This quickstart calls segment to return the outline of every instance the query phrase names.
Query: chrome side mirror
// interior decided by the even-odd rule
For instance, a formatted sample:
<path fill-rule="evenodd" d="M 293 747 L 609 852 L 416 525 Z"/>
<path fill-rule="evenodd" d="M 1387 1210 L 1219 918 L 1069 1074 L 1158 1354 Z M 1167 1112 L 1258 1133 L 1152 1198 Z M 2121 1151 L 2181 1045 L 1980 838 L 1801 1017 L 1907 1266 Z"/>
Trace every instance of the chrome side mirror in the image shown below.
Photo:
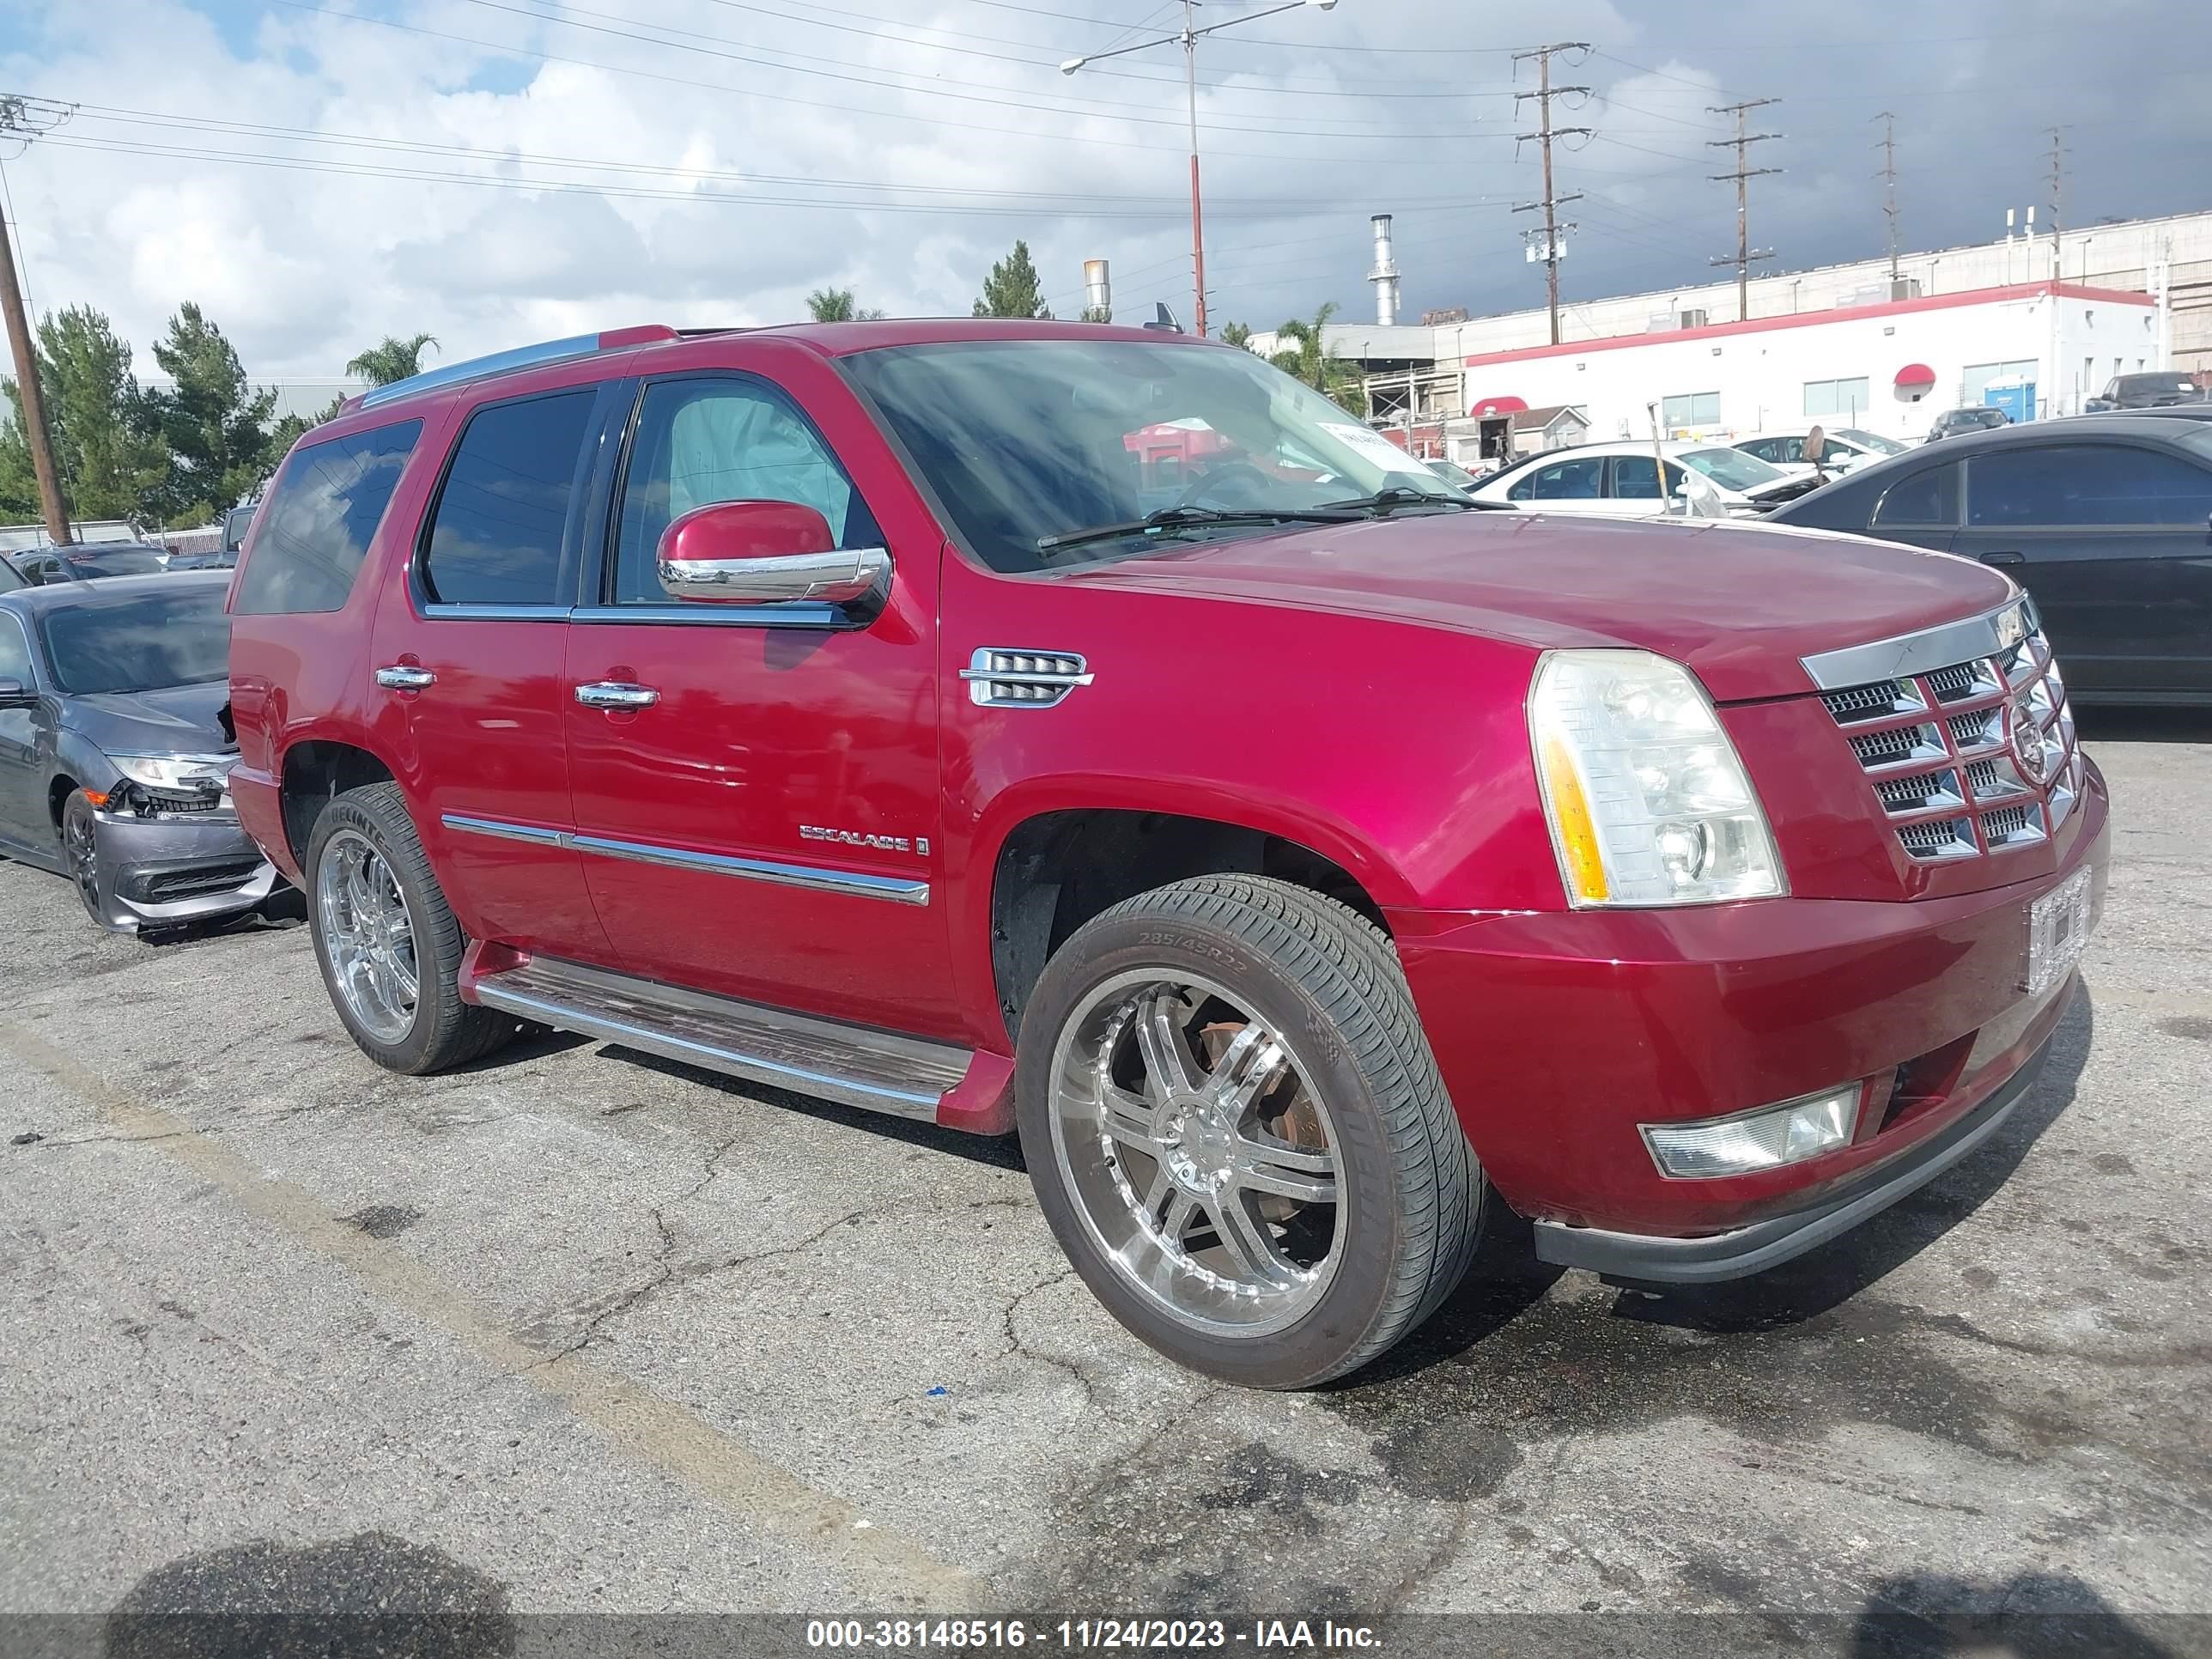
<path fill-rule="evenodd" d="M 887 549 L 839 549 L 822 514 L 796 502 L 744 501 L 712 504 L 684 514 L 667 526 L 656 549 L 658 577 L 664 590 L 678 600 L 738 605 L 790 603 L 854 604 L 884 590 L 892 568 Z"/>

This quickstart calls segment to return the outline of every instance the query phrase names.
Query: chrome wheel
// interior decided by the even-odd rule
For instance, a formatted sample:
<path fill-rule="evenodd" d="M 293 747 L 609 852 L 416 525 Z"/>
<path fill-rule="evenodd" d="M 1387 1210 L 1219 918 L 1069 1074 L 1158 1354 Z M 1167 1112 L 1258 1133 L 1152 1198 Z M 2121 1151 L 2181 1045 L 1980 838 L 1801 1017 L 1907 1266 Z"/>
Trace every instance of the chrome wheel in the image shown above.
<path fill-rule="evenodd" d="M 1114 1267 L 1175 1320 L 1208 1334 L 1252 1338 L 1285 1328 L 1311 1308 L 1330 1285 L 1342 1252 L 1345 1229 L 1335 1127 L 1286 1040 L 1216 983 L 1184 975 L 1141 971 L 1117 975 L 1091 991 L 1061 1027 L 1051 1064 L 1050 1129 L 1060 1173 L 1085 1228 Z"/>
<path fill-rule="evenodd" d="M 380 1042 L 396 1042 L 405 1036 L 415 1021 L 419 988 L 413 918 L 405 896 L 383 854 L 368 836 L 350 829 L 339 830 L 326 844 L 317 872 L 317 919 L 336 993 L 358 1024 Z"/>

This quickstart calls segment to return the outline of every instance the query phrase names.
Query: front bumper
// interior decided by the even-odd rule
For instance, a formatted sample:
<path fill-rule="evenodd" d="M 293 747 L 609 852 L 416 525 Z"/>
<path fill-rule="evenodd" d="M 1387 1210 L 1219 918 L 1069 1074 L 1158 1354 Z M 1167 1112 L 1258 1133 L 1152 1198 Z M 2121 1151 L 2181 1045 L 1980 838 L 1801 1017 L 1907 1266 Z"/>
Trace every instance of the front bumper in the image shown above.
<path fill-rule="evenodd" d="M 2032 1069 L 2061 1016 L 2072 979 L 2032 1000 L 2024 990 L 2029 903 L 2083 867 L 2092 869 L 2093 912 L 2101 907 L 2109 836 L 2106 788 L 2093 767 L 2053 867 L 2039 878 L 1985 890 L 1905 901 L 1780 899 L 1667 910 L 1390 915 L 1395 942 L 1448 1091 L 1486 1175 L 1508 1205 L 1542 1224 L 1550 1253 L 1583 1247 L 1559 1242 L 1559 1232 L 1581 1232 L 1593 1261 L 1626 1236 L 1648 1264 L 1629 1276 L 1659 1278 L 1648 1262 L 1712 1255 L 1710 1279 L 1755 1271 L 1796 1251 L 1757 1255 L 1765 1243 L 1849 1212 L 1804 1249 L 1911 1190 L 1887 1185 Z M 1856 1079 L 1866 1086 L 1857 1126 L 1849 1145 L 1784 1167 L 1711 1179 L 1669 1179 L 1654 1164 L 1638 1125 L 1711 1118 L 1813 1094 Z M 1674 1248 L 1664 1242 L 1734 1234 L 1779 1220 L 1790 1224 L 1727 1243 Z"/>
<path fill-rule="evenodd" d="M 1811 1206 L 1723 1232 L 1684 1237 L 1636 1234 L 1539 1219 L 1533 1226 L 1538 1259 L 1632 1281 L 1668 1284 L 1705 1284 L 1747 1276 L 1781 1264 L 1832 1240 L 1905 1198 L 1974 1152 L 2000 1129 L 2045 1066 L 2050 1050 L 2049 1039 L 1984 1101 L 1943 1129 L 1907 1147 L 1892 1163 L 1881 1165 Z"/>
<path fill-rule="evenodd" d="M 279 876 L 233 817 L 146 817 L 96 812 L 98 828 L 94 877 L 100 921 L 116 931 L 136 932 L 212 920 L 252 909 L 270 897 Z"/>

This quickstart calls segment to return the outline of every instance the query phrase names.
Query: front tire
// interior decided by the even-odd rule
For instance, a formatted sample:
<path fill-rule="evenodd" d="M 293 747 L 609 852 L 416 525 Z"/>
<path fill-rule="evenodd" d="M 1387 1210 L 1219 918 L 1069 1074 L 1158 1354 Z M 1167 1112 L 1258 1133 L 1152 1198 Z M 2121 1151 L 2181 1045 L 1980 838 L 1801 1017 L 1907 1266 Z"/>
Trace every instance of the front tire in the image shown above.
<path fill-rule="evenodd" d="M 73 885 L 89 919 L 108 932 L 129 932 L 109 915 L 102 890 L 99 857 L 99 826 L 95 811 L 82 789 L 76 789 L 69 795 L 64 805 L 61 830 L 63 853 Z"/>
<path fill-rule="evenodd" d="M 1175 883 L 1117 904 L 1077 931 L 1048 963 L 1023 1018 L 1017 1071 L 1018 1131 L 1042 1210 L 1071 1261 L 1111 1313 L 1141 1339 L 1184 1365 L 1235 1384 L 1275 1389 L 1310 1388 L 1352 1371 L 1387 1350 L 1436 1309 L 1466 1273 L 1487 1189 L 1444 1091 L 1395 955 L 1383 934 L 1352 909 L 1310 890 L 1262 878 L 1224 875 Z"/>
<path fill-rule="evenodd" d="M 465 940 L 434 876 L 398 785 L 382 781 L 342 793 L 320 813 L 310 837 L 306 869 L 310 928 L 326 988 L 346 1030 L 365 1054 L 388 1070 L 412 1075 L 432 1073 L 480 1059 L 507 1041 L 515 1022 L 459 998 L 457 978 Z"/>

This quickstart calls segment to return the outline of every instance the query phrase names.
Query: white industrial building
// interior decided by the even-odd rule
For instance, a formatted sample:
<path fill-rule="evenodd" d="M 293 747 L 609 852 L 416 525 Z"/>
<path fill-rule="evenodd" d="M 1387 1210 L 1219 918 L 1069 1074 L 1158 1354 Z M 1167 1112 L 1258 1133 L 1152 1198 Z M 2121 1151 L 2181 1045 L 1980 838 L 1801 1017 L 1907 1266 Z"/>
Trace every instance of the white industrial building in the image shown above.
<path fill-rule="evenodd" d="M 1510 417 L 1526 410 L 1573 408 L 1595 439 L 1648 435 L 1653 414 L 1671 434 L 1733 438 L 1818 422 L 1917 440 L 1943 408 L 1999 400 L 2016 415 L 2075 413 L 2116 374 L 2169 367 L 2212 374 L 2212 213 L 2094 226 L 2063 234 L 1899 256 L 1893 280 L 1887 258 L 1753 279 L 1747 320 L 1739 320 L 1734 282 L 1562 306 L 1562 343 L 1552 346 L 1544 309 L 1415 325 L 1395 321 L 1400 272 L 1392 257 L 1387 215 L 1373 221 L 1377 322 L 1332 324 L 1325 332 L 1332 353 L 1364 368 L 1376 422 L 1401 429 L 1416 449 L 1470 465 L 1559 441 L 1571 423 L 1516 432 Z M 1275 343 L 1263 334 L 1250 343 L 1265 354 Z"/>

